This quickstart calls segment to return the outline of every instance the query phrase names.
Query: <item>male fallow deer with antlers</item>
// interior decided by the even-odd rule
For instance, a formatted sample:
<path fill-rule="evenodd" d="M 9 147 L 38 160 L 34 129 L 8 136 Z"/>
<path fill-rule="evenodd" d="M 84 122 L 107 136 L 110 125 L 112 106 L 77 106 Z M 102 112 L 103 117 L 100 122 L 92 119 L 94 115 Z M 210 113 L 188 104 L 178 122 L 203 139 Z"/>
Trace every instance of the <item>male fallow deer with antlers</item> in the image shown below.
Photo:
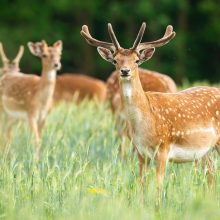
<path fill-rule="evenodd" d="M 32 54 L 41 58 L 42 64 L 42 73 L 40 77 L 35 75 L 28 75 L 18 72 L 13 72 L 10 74 L 6 74 L 0 79 L 0 83 L 2 92 L 2 104 L 5 111 L 11 118 L 20 119 L 24 119 L 28 121 L 30 130 L 33 134 L 35 139 L 35 159 L 38 160 L 39 158 L 40 144 L 40 138 L 43 127 L 47 116 L 52 104 L 55 85 L 56 79 L 56 71 L 62 67 L 60 62 L 62 49 L 62 41 L 57 41 L 53 46 L 49 47 L 45 41 L 35 43 L 29 42 L 28 46 Z"/>
<path fill-rule="evenodd" d="M 160 47 L 166 44 L 176 36 L 171 25 L 167 26 L 165 34 L 161 39 L 150 42 L 141 42 L 146 26 L 144 22 L 131 49 L 123 49 L 118 42 L 113 31 L 111 24 L 108 24 L 108 29 L 112 42 L 110 43 L 97 40 L 91 37 L 87 26 L 83 25 L 81 33 L 88 43 L 97 47 L 98 51 L 102 58 L 114 64 L 118 72 L 118 76 L 120 83 L 120 88 L 121 96 L 126 113 L 126 118 L 129 122 L 132 129 L 132 138 L 138 152 L 140 173 L 142 177 L 144 161 L 149 158 L 156 158 L 157 164 L 156 172 L 158 191 L 159 193 L 164 176 L 167 161 L 171 161 L 179 163 L 184 162 L 194 161 L 203 157 L 214 148 L 220 153 L 220 89 L 209 87 L 195 87 L 176 93 L 144 92 L 139 79 L 138 65 L 150 59 L 154 52 L 156 47 Z"/>

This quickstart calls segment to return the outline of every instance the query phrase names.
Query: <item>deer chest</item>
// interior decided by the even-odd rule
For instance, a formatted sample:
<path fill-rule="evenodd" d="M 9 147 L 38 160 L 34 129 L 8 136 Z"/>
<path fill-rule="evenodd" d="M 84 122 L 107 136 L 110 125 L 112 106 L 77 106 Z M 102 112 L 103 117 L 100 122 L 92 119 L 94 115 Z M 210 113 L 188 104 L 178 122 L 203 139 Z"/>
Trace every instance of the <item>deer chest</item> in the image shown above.
<path fill-rule="evenodd" d="M 139 153 L 144 156 L 145 155 L 151 158 L 153 157 L 154 153 L 154 151 L 152 147 L 156 145 L 155 134 L 154 130 L 152 127 L 152 123 L 148 119 L 150 118 L 145 117 L 142 112 L 138 109 L 134 107 L 129 107 L 131 108 L 127 108 L 126 113 L 127 118 L 132 129 L 131 128 L 132 132 L 133 141 Z"/>

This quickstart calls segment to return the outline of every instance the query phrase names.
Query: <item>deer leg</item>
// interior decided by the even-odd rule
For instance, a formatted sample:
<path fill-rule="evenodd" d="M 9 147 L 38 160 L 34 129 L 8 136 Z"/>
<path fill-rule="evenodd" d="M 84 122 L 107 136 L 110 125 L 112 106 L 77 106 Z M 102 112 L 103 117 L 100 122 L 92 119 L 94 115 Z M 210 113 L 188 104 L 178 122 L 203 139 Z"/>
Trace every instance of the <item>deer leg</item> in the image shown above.
<path fill-rule="evenodd" d="M 15 123 L 16 123 L 16 119 L 12 118 L 7 118 L 6 125 L 6 138 L 9 143 L 11 140 L 11 138 L 12 134 L 11 136 L 12 129 Z"/>
<path fill-rule="evenodd" d="M 44 120 L 40 120 L 38 124 L 38 127 L 39 137 L 43 136 L 42 135 L 42 131 L 44 127 L 45 123 L 45 118 Z"/>
<path fill-rule="evenodd" d="M 203 167 L 206 168 L 206 163 L 207 165 L 207 169 L 206 176 L 207 174 L 208 185 L 210 189 L 213 188 L 214 182 L 213 172 L 214 168 L 213 163 L 210 157 L 209 156 L 205 156 L 202 161 L 203 163 Z"/>
<path fill-rule="evenodd" d="M 144 175 L 147 171 L 150 163 L 150 158 L 146 157 L 148 158 L 144 158 L 137 150 L 137 152 L 139 163 L 139 173 L 140 177 L 141 193 L 141 200 L 143 204 L 144 202 L 144 195 L 145 183 L 145 179 Z M 135 148 L 135 145 L 134 146 Z"/>
<path fill-rule="evenodd" d="M 143 176 L 145 165 L 145 158 L 138 152 L 139 167 L 140 182 L 142 190 L 143 192 L 144 184 L 144 174 Z"/>
<path fill-rule="evenodd" d="M 156 170 L 157 186 L 157 205 L 161 204 L 160 203 L 161 197 L 161 189 L 165 173 L 166 164 L 168 159 L 169 147 L 168 145 L 162 144 L 159 147 L 157 154 L 156 160 L 157 162 Z"/>
<path fill-rule="evenodd" d="M 217 147 L 216 145 L 216 150 L 217 150 L 219 157 L 220 155 L 220 145 L 218 145 Z"/>
<path fill-rule="evenodd" d="M 127 127 L 125 125 L 125 121 L 119 116 L 121 115 L 116 115 L 116 124 L 117 136 L 121 139 L 120 150 L 120 155 L 122 160 L 123 160 L 126 152 L 126 139 Z"/>
<path fill-rule="evenodd" d="M 126 137 L 123 133 L 121 137 L 121 141 L 120 150 L 121 158 L 123 161 L 126 151 Z"/>
<path fill-rule="evenodd" d="M 33 135 L 34 135 L 35 143 L 35 152 L 34 157 L 37 162 L 39 160 L 40 146 L 40 138 L 39 134 L 38 129 L 37 119 L 33 117 L 30 117 L 28 118 L 30 130 Z"/>

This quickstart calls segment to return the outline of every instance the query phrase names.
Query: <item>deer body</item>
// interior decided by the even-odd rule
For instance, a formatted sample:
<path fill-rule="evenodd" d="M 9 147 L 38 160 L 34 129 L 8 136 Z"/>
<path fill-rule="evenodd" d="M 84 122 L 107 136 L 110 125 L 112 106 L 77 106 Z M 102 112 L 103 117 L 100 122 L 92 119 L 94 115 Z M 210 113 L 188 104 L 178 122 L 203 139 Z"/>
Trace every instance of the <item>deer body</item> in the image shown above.
<path fill-rule="evenodd" d="M 20 118 L 19 115 L 23 116 L 26 113 L 26 117 L 31 114 L 35 111 L 34 115 L 35 114 L 39 116 L 39 117 L 45 115 L 49 110 L 51 106 L 53 98 L 53 94 L 55 86 L 55 78 L 50 80 L 46 79 L 46 82 L 44 78 L 33 75 L 25 75 L 21 73 L 16 73 L 14 74 L 6 75 L 3 79 L 3 87 L 4 93 L 2 97 L 3 106 L 7 113 L 17 118 Z M 47 73 L 49 77 L 50 72 Z"/>
<path fill-rule="evenodd" d="M 126 116 L 132 129 L 132 137 L 138 151 L 143 157 L 147 156 L 153 158 L 157 150 L 157 146 L 164 144 L 166 145 L 168 153 L 167 160 L 178 162 L 186 162 L 193 161 L 202 157 L 212 148 L 216 145 L 220 137 L 220 90 L 216 88 L 202 87 L 198 87 L 179 92 L 174 94 L 166 93 L 161 93 L 151 92 L 145 93 L 140 85 L 140 82 L 134 82 L 140 80 L 135 78 L 132 82 L 122 81 L 121 84 L 123 99 L 126 111 Z M 126 89 L 127 90 L 130 85 L 130 92 L 128 98 Z M 201 110 L 202 106 L 206 109 Z"/>
<path fill-rule="evenodd" d="M 0 80 L 2 95 L 1 93 L 2 103 L 3 107 L 6 113 L 12 118 L 18 119 L 22 119 L 26 120 L 29 124 L 30 129 L 33 134 L 35 138 L 35 157 L 38 161 L 39 158 L 40 140 L 41 133 L 44 126 L 45 120 L 52 105 L 54 91 L 56 80 L 56 71 L 61 68 L 60 59 L 62 48 L 62 42 L 60 41 L 56 42 L 52 47 L 48 47 L 45 41 L 41 43 L 28 43 L 29 48 L 34 55 L 42 58 L 42 65 L 43 63 L 42 73 L 40 77 L 35 75 L 26 75 L 22 73 L 18 72 L 13 72 L 9 74 L 5 74 Z"/>
<path fill-rule="evenodd" d="M 124 108 L 122 104 L 121 96 L 120 91 L 120 87 L 119 83 L 120 79 L 118 77 L 118 71 L 114 71 L 110 76 L 107 81 L 107 95 L 108 99 L 110 102 L 112 110 L 112 112 L 117 114 L 116 117 L 116 127 L 118 132 L 118 136 L 122 139 L 121 144 L 120 151 L 122 159 L 123 158 L 125 154 L 126 148 L 126 136 L 131 137 L 130 130 L 128 123 L 126 123 L 126 117 L 124 112 Z M 149 70 L 140 68 L 138 68 L 138 73 L 142 87 L 145 92 L 149 91 L 164 92 L 172 93 L 177 91 L 177 89 L 174 81 L 168 76 L 164 74 L 158 73 L 154 71 Z M 124 92 L 127 97 L 126 93 L 131 93 L 130 85 L 125 84 L 124 88 L 125 92 Z M 124 126 L 127 129 L 123 130 Z M 132 149 L 135 150 L 135 147 Z"/>
<path fill-rule="evenodd" d="M 64 101 L 71 102 L 75 97 L 77 102 L 79 102 L 86 98 L 90 99 L 88 100 L 95 99 L 101 102 L 105 101 L 106 97 L 106 87 L 105 83 L 100 80 L 87 76 L 78 74 L 62 74 L 64 75 L 57 76 L 56 85 L 54 94 L 54 98 L 55 102 Z"/>
<path fill-rule="evenodd" d="M 156 47 L 160 47 L 168 43 L 171 39 L 175 37 L 172 26 L 167 26 L 165 34 L 161 39 L 154 41 L 141 43 L 142 38 L 147 24 L 143 23 L 131 49 L 125 49 L 121 47 L 113 31 L 111 24 L 107 24 L 112 43 L 105 42 L 94 39 L 90 34 L 87 26 L 83 26 L 81 33 L 88 43 L 97 47 L 98 51 L 102 58 L 115 65 L 118 73 L 118 79 L 120 82 L 120 89 L 121 97 L 126 114 L 126 119 L 129 123 L 131 128 L 131 137 L 138 151 L 139 166 L 141 178 L 143 182 L 143 167 L 145 160 L 149 161 L 148 158 L 155 158 L 157 162 L 156 172 L 158 191 L 160 195 L 160 188 L 163 181 L 167 161 L 182 162 L 193 161 L 205 156 L 215 146 L 220 156 L 220 89 L 209 87 L 197 87 L 189 89 L 176 93 L 144 92 L 139 78 L 138 65 L 150 59 L 154 53 Z M 210 159 L 206 157 L 210 163 Z"/>

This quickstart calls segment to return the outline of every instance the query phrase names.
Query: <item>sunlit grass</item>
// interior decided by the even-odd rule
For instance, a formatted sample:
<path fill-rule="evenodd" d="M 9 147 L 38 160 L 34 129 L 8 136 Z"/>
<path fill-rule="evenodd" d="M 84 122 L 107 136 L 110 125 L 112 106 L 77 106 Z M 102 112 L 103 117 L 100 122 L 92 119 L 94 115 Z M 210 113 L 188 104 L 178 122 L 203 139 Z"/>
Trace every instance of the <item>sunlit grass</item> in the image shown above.
<path fill-rule="evenodd" d="M 13 141 L 9 144 L 1 143 L 2 155 L 0 159 L 0 218 L 7 219 L 105 219 L 205 219 L 220 219 L 220 182 L 219 159 L 216 153 L 212 152 L 212 158 L 215 163 L 215 186 L 212 193 L 208 188 L 204 171 L 200 166 L 197 171 L 193 163 L 177 165 L 170 163 L 168 167 L 164 184 L 162 203 L 159 211 L 155 209 L 156 182 L 155 177 L 155 163 L 151 164 L 150 169 L 146 176 L 146 185 L 143 206 L 141 202 L 141 198 L 138 174 L 138 162 L 130 147 L 124 161 L 120 160 L 118 152 L 120 141 L 117 136 L 114 126 L 114 120 L 109 109 L 105 105 L 99 106 L 85 101 L 78 106 L 74 105 L 69 106 L 63 105 L 57 107 L 49 116 L 44 132 L 42 142 L 41 159 L 38 165 L 33 162 L 33 143 L 26 124 L 20 123 L 13 128 Z"/>

